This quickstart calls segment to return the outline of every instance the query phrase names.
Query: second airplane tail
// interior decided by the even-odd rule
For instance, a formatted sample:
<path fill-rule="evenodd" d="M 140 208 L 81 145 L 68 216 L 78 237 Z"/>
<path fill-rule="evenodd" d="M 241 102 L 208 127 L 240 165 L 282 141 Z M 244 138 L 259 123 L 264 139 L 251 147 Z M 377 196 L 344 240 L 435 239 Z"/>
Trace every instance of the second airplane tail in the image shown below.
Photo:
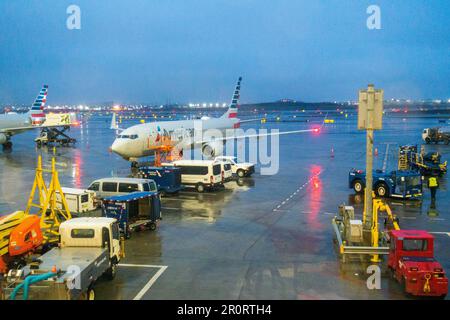
<path fill-rule="evenodd" d="M 33 125 L 38 125 L 42 124 L 45 120 L 44 108 L 46 103 L 48 91 L 48 85 L 43 85 L 43 86 L 35 100 L 29 112 L 31 119 Z"/>
<path fill-rule="evenodd" d="M 223 118 L 236 118 L 237 116 L 238 109 L 239 103 L 240 93 L 242 77 L 239 77 L 235 89 L 231 102 L 231 103 L 227 111 L 220 117 Z"/>

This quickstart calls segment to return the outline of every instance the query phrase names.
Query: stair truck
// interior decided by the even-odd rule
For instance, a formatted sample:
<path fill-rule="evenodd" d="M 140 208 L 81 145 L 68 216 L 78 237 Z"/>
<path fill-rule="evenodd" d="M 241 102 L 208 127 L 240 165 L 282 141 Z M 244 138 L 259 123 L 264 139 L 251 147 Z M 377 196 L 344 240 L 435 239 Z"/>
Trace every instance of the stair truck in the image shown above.
<path fill-rule="evenodd" d="M 103 275 L 107 278 L 112 280 L 116 275 L 117 265 L 124 254 L 117 221 L 111 218 L 99 217 L 72 218 L 62 223 L 59 228 L 60 238 L 59 246 L 54 248 L 20 269 L 11 269 L 2 282 L 2 298 L 14 300 L 20 298 L 25 299 L 52 300 L 95 299 L 94 287 L 97 280 Z"/>
<path fill-rule="evenodd" d="M 442 142 L 448 145 L 450 142 L 450 128 L 448 127 L 438 127 L 434 128 L 427 128 L 423 129 L 422 136 L 422 138 L 426 144 L 434 143 L 436 144 L 440 142 Z"/>
<path fill-rule="evenodd" d="M 402 284 L 406 293 L 416 296 L 431 296 L 444 298 L 448 292 L 448 279 L 441 264 L 434 258 L 434 237 L 430 233 L 420 230 L 392 230 L 389 232 L 390 238 L 390 242 L 388 260 L 388 266 L 396 280 Z"/>
<path fill-rule="evenodd" d="M 422 197 L 422 184 L 424 177 L 414 171 L 409 171 L 397 170 L 387 173 L 380 170 L 373 170 L 373 189 L 376 195 L 380 197 L 389 197 L 405 199 L 416 199 Z M 361 170 L 353 169 L 349 173 L 349 188 L 354 189 L 355 193 L 360 193 L 364 192 L 365 184 L 365 171 Z"/>

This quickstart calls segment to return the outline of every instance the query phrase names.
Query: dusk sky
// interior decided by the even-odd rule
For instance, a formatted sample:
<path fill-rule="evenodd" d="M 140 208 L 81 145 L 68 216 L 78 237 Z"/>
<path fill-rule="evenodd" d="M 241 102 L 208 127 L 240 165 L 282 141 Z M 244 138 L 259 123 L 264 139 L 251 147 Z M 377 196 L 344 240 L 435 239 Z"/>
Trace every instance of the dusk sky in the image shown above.
<path fill-rule="evenodd" d="M 450 98 L 450 0 L 421 1 L 417 0 L 316 0 L 312 1 L 214 0 L 84 0 L 0 1 L 0 103 L 31 103 L 43 83 L 49 84 L 48 103 L 93 103 L 111 101 L 122 103 L 145 103 L 229 101 L 237 78 L 243 75 L 242 102 L 258 102 L 289 98 L 305 101 L 327 101 L 356 99 L 358 89 L 372 83 L 385 90 L 385 97 L 424 98 Z M 81 30 L 70 30 L 66 27 L 67 7 L 73 3 L 81 8 Z M 366 25 L 368 5 L 377 4 L 381 9 L 381 30 L 369 30 Z"/>

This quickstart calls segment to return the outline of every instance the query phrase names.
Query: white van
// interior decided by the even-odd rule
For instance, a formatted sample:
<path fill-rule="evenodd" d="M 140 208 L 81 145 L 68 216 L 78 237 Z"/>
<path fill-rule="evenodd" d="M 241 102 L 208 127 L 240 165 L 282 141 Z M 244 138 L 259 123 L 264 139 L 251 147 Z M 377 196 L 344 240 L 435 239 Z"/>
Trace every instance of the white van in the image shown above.
<path fill-rule="evenodd" d="M 154 180 L 148 179 L 126 178 L 110 177 L 112 178 L 105 178 L 96 180 L 92 182 L 88 188 L 90 190 L 95 191 L 98 198 L 104 198 L 112 196 L 121 195 L 133 192 L 141 192 L 146 191 L 157 192 L 157 186 Z"/>
<path fill-rule="evenodd" d="M 198 192 L 204 192 L 205 188 L 213 188 L 223 184 L 224 178 L 221 167 L 220 163 L 216 162 L 212 160 L 179 160 L 171 163 L 163 164 L 164 165 L 170 165 L 181 168 L 181 174 L 182 184 L 189 186 L 194 186 Z"/>
<path fill-rule="evenodd" d="M 222 180 L 225 182 L 231 181 L 233 177 L 232 164 L 231 162 L 227 160 L 222 160 L 224 161 L 217 161 L 221 166 L 221 170 L 223 174 L 224 179 Z"/>

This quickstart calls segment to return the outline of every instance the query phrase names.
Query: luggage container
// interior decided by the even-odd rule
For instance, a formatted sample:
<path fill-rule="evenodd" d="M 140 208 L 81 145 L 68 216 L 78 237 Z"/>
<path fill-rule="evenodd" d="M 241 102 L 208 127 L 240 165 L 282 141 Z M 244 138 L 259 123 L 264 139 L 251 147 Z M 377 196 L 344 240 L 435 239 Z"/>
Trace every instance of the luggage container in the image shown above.
<path fill-rule="evenodd" d="M 62 190 L 65 196 L 70 212 L 75 213 L 82 213 L 95 210 L 96 209 L 95 200 L 96 193 L 94 191 L 82 189 L 70 188 L 62 187 Z M 59 193 L 57 193 L 57 207 L 62 209 L 62 206 Z"/>
<path fill-rule="evenodd" d="M 103 199 L 102 204 L 102 215 L 106 217 L 117 219 L 121 231 L 127 239 L 131 237 L 131 232 L 135 230 L 142 229 L 147 227 L 151 230 L 155 230 L 159 221 L 161 218 L 161 209 L 160 200 L 158 192 L 134 192 L 126 195 L 116 196 Z"/>

